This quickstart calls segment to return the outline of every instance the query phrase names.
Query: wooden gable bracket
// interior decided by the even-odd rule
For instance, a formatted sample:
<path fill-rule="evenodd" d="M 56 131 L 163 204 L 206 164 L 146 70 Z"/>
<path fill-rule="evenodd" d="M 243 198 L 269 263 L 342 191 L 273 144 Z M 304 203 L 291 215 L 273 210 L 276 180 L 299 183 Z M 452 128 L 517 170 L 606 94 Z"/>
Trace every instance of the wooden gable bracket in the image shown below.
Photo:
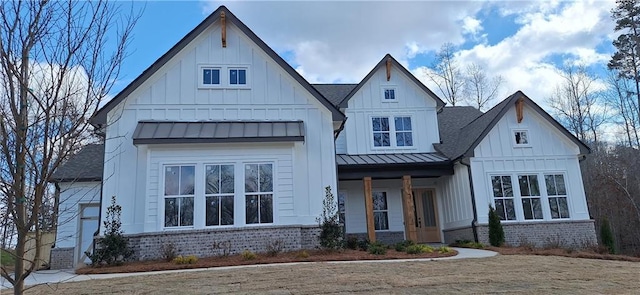
<path fill-rule="evenodd" d="M 224 11 L 222 11 L 220 15 L 221 27 L 221 37 L 222 47 L 225 48 L 226 48 L 226 16 Z"/>
<path fill-rule="evenodd" d="M 386 63 L 386 77 L 387 81 L 390 81 L 391 73 L 391 67 L 392 65 L 391 58 L 387 58 Z"/>
<path fill-rule="evenodd" d="M 516 102 L 516 113 L 517 123 L 521 123 L 523 119 L 524 100 L 524 98 L 520 97 Z"/>

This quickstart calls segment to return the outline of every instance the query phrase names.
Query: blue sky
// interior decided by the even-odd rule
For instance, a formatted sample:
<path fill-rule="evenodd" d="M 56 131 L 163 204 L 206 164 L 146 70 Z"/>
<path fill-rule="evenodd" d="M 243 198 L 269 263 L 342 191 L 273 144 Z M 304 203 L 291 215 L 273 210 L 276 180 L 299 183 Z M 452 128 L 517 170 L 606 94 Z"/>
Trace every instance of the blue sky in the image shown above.
<path fill-rule="evenodd" d="M 121 79 L 113 91 L 122 89 L 220 5 L 225 5 L 261 38 L 312 83 L 358 83 L 386 53 L 390 53 L 433 90 L 437 92 L 434 86 L 426 77 L 427 66 L 431 65 L 434 54 L 445 42 L 452 42 L 457 48 L 456 54 L 462 67 L 474 63 L 483 66 L 490 75 L 501 75 L 504 79 L 501 98 L 520 89 L 543 105 L 559 80 L 558 71 L 565 65 L 582 64 L 594 69 L 602 70 L 613 51 L 611 44 L 614 24 L 609 13 L 615 1 L 474 1 L 354 2 L 334 1 L 324 2 L 302 1 L 279 2 L 269 1 L 250 2 L 242 1 L 162 1 L 134 2 L 134 9 L 145 9 L 134 31 L 129 49 L 130 53 L 123 66 Z"/>

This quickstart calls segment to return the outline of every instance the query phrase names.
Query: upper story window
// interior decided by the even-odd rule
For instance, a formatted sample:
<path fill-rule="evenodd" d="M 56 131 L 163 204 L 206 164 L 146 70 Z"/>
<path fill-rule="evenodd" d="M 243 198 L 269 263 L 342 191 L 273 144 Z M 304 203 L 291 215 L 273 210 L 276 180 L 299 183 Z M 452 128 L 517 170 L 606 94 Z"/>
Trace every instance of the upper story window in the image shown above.
<path fill-rule="evenodd" d="M 246 75 L 246 69 L 233 68 L 235 69 L 229 69 L 229 84 L 232 85 L 245 85 L 247 84 Z"/>
<path fill-rule="evenodd" d="M 218 68 L 213 68 L 203 67 L 202 70 L 202 84 L 205 85 L 220 85 L 220 69 Z"/>
<path fill-rule="evenodd" d="M 198 88 L 246 88 L 249 84 L 249 66 L 243 66 L 211 65 L 200 65 L 198 70 L 199 80 Z"/>
<path fill-rule="evenodd" d="M 396 98 L 396 92 L 397 92 L 395 87 L 383 87 L 382 90 L 382 94 L 383 102 L 393 102 L 397 101 Z"/>
<path fill-rule="evenodd" d="M 531 143 L 529 143 L 528 131 L 524 130 L 514 130 L 513 134 L 514 138 L 514 142 L 516 146 L 527 146 Z"/>
<path fill-rule="evenodd" d="M 373 147 L 413 147 L 413 138 L 411 117 L 407 116 L 398 116 L 394 117 L 372 117 Z"/>

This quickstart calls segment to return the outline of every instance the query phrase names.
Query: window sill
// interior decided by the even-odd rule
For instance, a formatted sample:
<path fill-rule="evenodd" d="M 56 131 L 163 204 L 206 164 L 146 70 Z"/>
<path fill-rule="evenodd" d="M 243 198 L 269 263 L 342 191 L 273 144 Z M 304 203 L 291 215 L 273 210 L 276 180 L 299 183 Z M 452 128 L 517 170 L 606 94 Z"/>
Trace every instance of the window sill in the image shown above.
<path fill-rule="evenodd" d="M 242 86 L 231 86 L 227 85 L 217 86 L 219 85 L 213 86 L 209 86 L 199 85 L 198 88 L 198 90 L 213 90 L 211 89 L 226 90 L 237 89 L 246 90 L 250 90 L 251 88 L 252 87 L 244 85 Z"/>

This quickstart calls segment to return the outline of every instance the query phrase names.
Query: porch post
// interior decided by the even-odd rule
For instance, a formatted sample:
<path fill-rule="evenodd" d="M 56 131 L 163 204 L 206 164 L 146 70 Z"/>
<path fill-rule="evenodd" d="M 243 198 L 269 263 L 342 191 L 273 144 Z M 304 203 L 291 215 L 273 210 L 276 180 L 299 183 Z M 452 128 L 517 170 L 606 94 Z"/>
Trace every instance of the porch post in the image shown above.
<path fill-rule="evenodd" d="M 417 234 L 415 224 L 415 206 L 412 194 L 412 187 L 411 176 L 406 175 L 402 177 L 403 183 L 403 191 L 402 196 L 404 212 L 404 220 L 406 239 L 412 241 L 417 242 Z"/>
<path fill-rule="evenodd" d="M 371 185 L 371 177 L 364 177 L 363 181 L 364 187 L 364 193 L 366 212 L 367 230 L 368 238 L 370 242 L 375 242 L 376 240 L 374 221 L 373 206 L 372 192 Z"/>

